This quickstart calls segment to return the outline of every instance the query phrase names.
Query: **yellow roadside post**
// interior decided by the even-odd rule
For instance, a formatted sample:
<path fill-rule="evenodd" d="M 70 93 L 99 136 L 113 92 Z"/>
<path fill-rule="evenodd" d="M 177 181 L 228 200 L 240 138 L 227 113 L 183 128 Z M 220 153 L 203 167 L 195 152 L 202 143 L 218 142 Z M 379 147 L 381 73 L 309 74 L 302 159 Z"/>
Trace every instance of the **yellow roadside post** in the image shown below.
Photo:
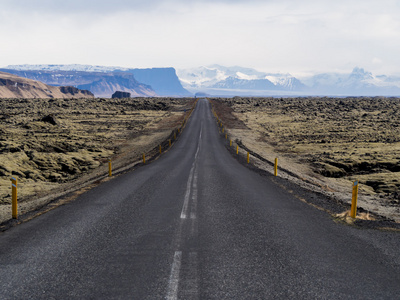
<path fill-rule="evenodd" d="M 278 164 L 278 158 L 275 158 L 274 172 L 274 176 L 277 176 Z"/>
<path fill-rule="evenodd" d="M 230 139 L 230 146 L 232 146 L 232 139 Z"/>
<path fill-rule="evenodd" d="M 112 163 L 110 158 L 109 160 L 109 164 L 108 162 L 109 170 L 109 177 L 112 177 Z"/>
<path fill-rule="evenodd" d="M 247 163 L 249 163 L 249 152 L 247 152 Z"/>
<path fill-rule="evenodd" d="M 18 217 L 18 213 L 17 196 L 17 178 L 12 177 L 11 181 L 12 183 L 12 217 L 13 219 L 17 219 Z"/>
<path fill-rule="evenodd" d="M 145 165 L 146 161 L 145 158 L 145 154 L 143 153 L 142 157 L 143 155 L 143 162 Z"/>
<path fill-rule="evenodd" d="M 222 133 L 224 133 L 224 126 L 222 129 Z"/>
<path fill-rule="evenodd" d="M 178 133 L 180 133 L 180 128 L 178 128 Z"/>
<path fill-rule="evenodd" d="M 171 147 L 171 139 L 169 139 L 169 147 Z"/>
<path fill-rule="evenodd" d="M 239 149 L 237 144 L 236 150 L 236 154 L 238 154 L 238 149 Z"/>
<path fill-rule="evenodd" d="M 176 132 L 174 132 L 174 140 L 176 140 Z"/>
<path fill-rule="evenodd" d="M 162 149 L 160 144 L 159 147 L 159 153 L 162 154 Z"/>
<path fill-rule="evenodd" d="M 352 200 L 351 211 L 350 215 L 352 218 L 356 218 L 357 207 L 358 189 L 359 183 L 357 179 L 353 184 L 352 195 Z"/>
<path fill-rule="evenodd" d="M 225 134 L 225 139 L 227 139 L 227 134 Z"/>

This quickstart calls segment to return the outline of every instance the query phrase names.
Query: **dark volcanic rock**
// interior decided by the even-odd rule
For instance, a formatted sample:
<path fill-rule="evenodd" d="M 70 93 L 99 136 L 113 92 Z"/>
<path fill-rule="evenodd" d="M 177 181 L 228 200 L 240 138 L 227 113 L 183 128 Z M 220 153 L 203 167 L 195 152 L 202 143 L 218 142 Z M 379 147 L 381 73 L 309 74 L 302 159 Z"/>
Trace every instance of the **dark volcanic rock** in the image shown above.
<path fill-rule="evenodd" d="M 81 93 L 85 95 L 94 96 L 94 94 L 88 90 L 81 90 L 75 87 L 71 86 L 60 86 L 60 91 L 65 94 L 69 94 L 73 95 Z"/>
<path fill-rule="evenodd" d="M 129 98 L 131 97 L 131 93 L 127 92 L 117 91 L 112 95 L 112 98 Z"/>
<path fill-rule="evenodd" d="M 44 117 L 40 120 L 43 122 L 44 122 L 54 125 L 58 125 L 58 122 L 54 116 L 55 115 L 48 115 Z"/>

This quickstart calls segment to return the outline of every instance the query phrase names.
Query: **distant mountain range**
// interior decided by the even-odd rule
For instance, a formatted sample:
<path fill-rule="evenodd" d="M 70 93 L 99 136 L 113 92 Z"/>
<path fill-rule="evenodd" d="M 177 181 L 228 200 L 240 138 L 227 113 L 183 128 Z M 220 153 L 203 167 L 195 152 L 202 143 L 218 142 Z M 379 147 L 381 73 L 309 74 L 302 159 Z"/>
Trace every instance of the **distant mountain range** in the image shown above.
<path fill-rule="evenodd" d="M 299 79 L 289 74 L 271 73 L 260 72 L 254 69 L 239 67 L 226 67 L 218 65 L 212 65 L 212 66 L 178 70 L 177 73 L 184 87 L 193 93 L 200 92 L 206 93 L 212 95 L 234 96 L 235 95 L 252 95 L 256 96 L 269 95 L 279 96 L 280 95 L 301 95 L 352 96 L 400 96 L 400 77 L 380 75 L 376 76 L 368 72 L 361 68 L 354 68 L 350 74 L 329 73 L 319 74 L 305 78 Z"/>
<path fill-rule="evenodd" d="M 361 68 L 355 67 L 352 72 L 347 74 L 335 73 L 324 73 L 302 78 L 297 78 L 288 73 L 268 73 L 238 66 L 228 67 L 217 65 L 187 69 L 161 68 L 140 69 L 116 67 L 81 65 L 12 65 L 0 70 L 55 86 L 69 85 L 80 89 L 89 90 L 97 97 L 110 97 L 116 91 L 130 92 L 132 96 L 178 96 L 206 95 L 225 96 L 360 96 L 400 96 L 400 76 L 375 75 Z"/>
<path fill-rule="evenodd" d="M 141 96 L 147 97 L 152 96 L 189 96 L 192 94 L 183 88 L 177 76 L 174 68 L 131 69 L 116 67 L 108 67 L 84 65 L 12 65 L 0 70 L 0 71 L 43 82 L 52 86 L 70 85 L 80 89 L 85 89 L 89 90 L 97 97 L 110 97 L 116 91 L 122 91 L 131 93 L 132 97 Z"/>

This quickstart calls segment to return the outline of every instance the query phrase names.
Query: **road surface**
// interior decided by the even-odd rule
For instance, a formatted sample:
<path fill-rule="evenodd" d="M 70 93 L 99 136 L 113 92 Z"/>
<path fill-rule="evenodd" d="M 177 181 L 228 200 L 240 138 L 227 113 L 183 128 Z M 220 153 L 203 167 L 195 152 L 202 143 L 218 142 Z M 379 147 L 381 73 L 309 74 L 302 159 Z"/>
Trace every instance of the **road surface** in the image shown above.
<path fill-rule="evenodd" d="M 399 233 L 358 229 L 333 222 L 329 215 L 294 198 L 296 190 L 282 189 L 285 180 L 270 176 L 261 176 L 242 165 L 228 152 L 220 136 L 208 102 L 200 99 L 185 129 L 173 147 L 152 163 L 112 179 L 81 195 L 78 199 L 0 234 L 0 299 L 324 299 L 400 299 L 400 237 Z"/>

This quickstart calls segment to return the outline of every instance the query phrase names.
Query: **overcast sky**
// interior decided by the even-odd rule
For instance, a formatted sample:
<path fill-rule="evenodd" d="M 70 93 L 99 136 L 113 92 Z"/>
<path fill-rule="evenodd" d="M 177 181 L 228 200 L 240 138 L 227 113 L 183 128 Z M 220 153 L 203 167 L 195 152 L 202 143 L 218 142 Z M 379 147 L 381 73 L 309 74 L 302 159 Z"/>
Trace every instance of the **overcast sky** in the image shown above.
<path fill-rule="evenodd" d="M 287 72 L 295 75 L 329 71 L 350 72 L 356 65 L 376 74 L 400 74 L 400 1 L 390 0 L 314 0 L 172 0 L 168 1 L 132 0 L 0 0 L 0 67 L 12 64 L 85 64 L 130 67 L 164 67 L 187 68 L 215 64 L 249 67 L 268 72 Z"/>

